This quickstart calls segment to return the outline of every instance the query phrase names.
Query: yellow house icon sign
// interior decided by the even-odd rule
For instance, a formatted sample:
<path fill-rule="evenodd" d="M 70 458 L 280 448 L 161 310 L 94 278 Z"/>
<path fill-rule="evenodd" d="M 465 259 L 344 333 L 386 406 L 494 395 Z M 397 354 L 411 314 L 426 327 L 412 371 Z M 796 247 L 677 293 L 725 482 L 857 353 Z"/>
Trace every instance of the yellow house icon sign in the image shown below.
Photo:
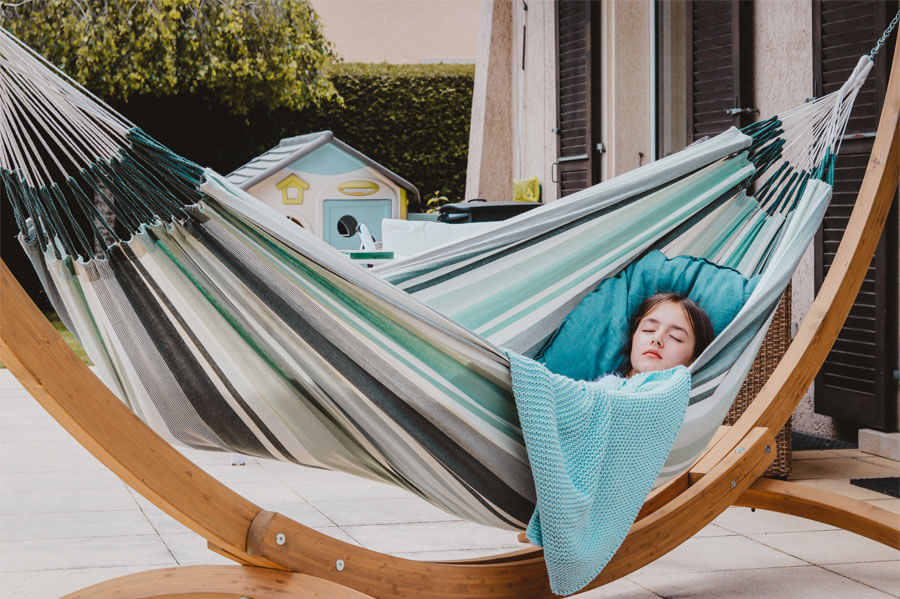
<path fill-rule="evenodd" d="M 287 177 L 276 184 L 276 188 L 281 191 L 283 204 L 302 204 L 304 190 L 309 189 L 309 184 L 295 174 L 291 174 Z"/>

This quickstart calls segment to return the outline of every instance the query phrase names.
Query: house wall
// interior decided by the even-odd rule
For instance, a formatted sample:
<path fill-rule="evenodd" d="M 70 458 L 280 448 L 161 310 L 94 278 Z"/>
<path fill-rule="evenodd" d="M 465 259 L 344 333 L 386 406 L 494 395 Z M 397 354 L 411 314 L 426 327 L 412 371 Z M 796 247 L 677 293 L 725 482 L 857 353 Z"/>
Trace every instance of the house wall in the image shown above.
<path fill-rule="evenodd" d="M 509 0 L 484 0 L 479 37 L 479 53 L 476 64 L 465 199 L 482 198 L 492 201 L 508 201 L 512 199 L 512 184 L 514 180 L 538 177 L 542 186 L 542 201 L 547 202 L 557 199 L 558 191 L 553 179 L 557 148 L 556 134 L 557 108 L 556 29 L 555 2 L 532 2 L 527 5 Z"/>
<path fill-rule="evenodd" d="M 477 0 L 310 0 L 322 22 L 326 38 L 334 44 L 337 52 L 345 61 L 370 63 L 475 62 L 478 49 L 478 31 L 482 2 Z"/>
<path fill-rule="evenodd" d="M 556 59 L 555 2 L 530 2 L 526 12 L 518 2 L 512 3 L 511 35 L 499 37 L 504 58 L 513 75 L 506 92 L 487 95 L 493 104 L 507 104 L 496 99 L 510 97 L 510 114 L 502 113 L 480 133 L 485 143 L 502 152 L 502 148 L 489 140 L 511 140 L 510 160 L 515 178 L 541 173 L 545 202 L 557 198 L 557 187 L 552 178 L 557 149 L 555 135 L 551 134 L 556 118 Z M 601 167 L 604 180 L 631 170 L 651 159 L 654 146 L 655 105 L 653 87 L 655 61 L 652 51 L 654 5 L 653 1 L 603 2 L 601 49 L 602 70 L 602 137 L 607 148 Z M 812 51 L 812 12 L 810 0 L 781 0 L 754 3 L 754 93 L 759 114 L 767 116 L 797 105 L 813 94 Z M 675 35 L 660 40 L 669 73 L 669 115 L 661 113 L 662 126 L 667 128 L 660 139 L 659 156 L 684 146 L 683 120 L 674 118 L 679 105 L 685 111 L 682 88 L 687 48 L 678 31 L 684 31 L 684 3 L 674 0 L 666 5 Z M 792 280 L 792 333 L 797 331 L 814 298 L 813 247 L 808 248 Z M 812 389 L 808 390 L 794 416 L 795 430 L 823 436 L 837 435 L 832 418 L 814 414 Z M 486 11 L 510 0 L 484 0 Z M 490 43 L 497 52 L 498 37 L 482 38 L 482 43 Z M 470 169 L 473 164 L 471 154 L 479 151 L 475 144 L 470 150 Z M 525 65 L 522 70 L 523 24 Z M 493 174 L 505 177 L 505 171 L 495 170 Z M 476 71 L 476 103 L 479 102 Z M 487 55 L 482 48 L 479 60 Z M 487 176 L 483 167 L 479 177 Z"/>
<path fill-rule="evenodd" d="M 687 90 L 688 56 L 685 36 L 686 26 L 686 3 L 682 0 L 673 0 L 660 5 L 660 20 L 670 25 L 659 29 L 660 34 L 656 42 L 659 59 L 656 81 L 660 95 L 664 100 L 659 108 L 657 124 L 658 134 L 656 157 L 664 157 L 687 146 Z"/>
<path fill-rule="evenodd" d="M 602 180 L 608 179 L 631 170 L 652 160 L 651 150 L 653 133 L 651 127 L 653 122 L 654 106 L 651 87 L 653 60 L 651 54 L 652 33 L 651 22 L 652 2 L 604 2 L 601 18 L 601 27 L 603 31 L 602 56 L 603 101 L 602 106 L 602 137 L 605 141 L 606 150 L 602 162 Z"/>
<path fill-rule="evenodd" d="M 522 2 L 513 2 L 513 74 L 513 179 L 525 179 L 537 176 L 542 184 L 542 198 L 544 202 L 556 200 L 558 195 L 557 185 L 552 181 L 557 149 L 557 137 L 554 131 L 557 125 L 556 6 L 553 1 L 528 2 L 526 11 Z"/>
<path fill-rule="evenodd" d="M 509 0 L 484 0 L 479 33 L 479 54 L 477 58 L 473 90 L 472 116 L 466 178 L 465 200 L 480 198 L 490 201 L 503 201 L 512 199 L 513 161 L 514 146 L 513 135 L 513 121 L 517 104 L 513 97 L 515 70 L 513 51 L 513 3 Z"/>

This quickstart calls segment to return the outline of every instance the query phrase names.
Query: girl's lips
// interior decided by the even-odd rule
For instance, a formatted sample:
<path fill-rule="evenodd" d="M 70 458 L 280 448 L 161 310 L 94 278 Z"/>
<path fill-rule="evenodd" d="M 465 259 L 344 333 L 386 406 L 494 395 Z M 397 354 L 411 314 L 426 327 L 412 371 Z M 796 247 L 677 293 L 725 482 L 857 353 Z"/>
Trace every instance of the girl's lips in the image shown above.
<path fill-rule="evenodd" d="M 643 353 L 643 355 L 648 356 L 655 357 L 653 358 L 661 359 L 660 355 L 654 351 L 650 350 L 649 350 Z"/>

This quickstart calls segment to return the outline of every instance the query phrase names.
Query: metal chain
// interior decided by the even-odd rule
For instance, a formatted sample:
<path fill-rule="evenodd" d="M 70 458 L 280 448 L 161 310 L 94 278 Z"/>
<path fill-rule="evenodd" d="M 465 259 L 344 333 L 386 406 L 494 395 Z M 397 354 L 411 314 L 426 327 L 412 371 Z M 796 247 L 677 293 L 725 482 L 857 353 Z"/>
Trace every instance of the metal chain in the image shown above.
<path fill-rule="evenodd" d="M 897 13 L 881 36 L 874 48 L 870 51 L 869 56 L 870 59 L 874 59 L 874 57 L 879 51 L 888 37 L 896 26 L 900 20 L 900 9 Z"/>

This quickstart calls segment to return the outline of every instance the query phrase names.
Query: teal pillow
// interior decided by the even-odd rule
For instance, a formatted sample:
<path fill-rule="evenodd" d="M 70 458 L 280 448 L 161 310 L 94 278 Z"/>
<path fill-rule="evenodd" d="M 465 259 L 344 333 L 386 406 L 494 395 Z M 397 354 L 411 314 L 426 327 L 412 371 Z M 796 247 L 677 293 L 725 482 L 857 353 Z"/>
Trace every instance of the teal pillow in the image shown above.
<path fill-rule="evenodd" d="M 685 295 L 694 301 L 709 315 L 716 336 L 732 321 L 749 297 L 759 277 L 748 279 L 733 269 L 719 266 L 704 259 L 685 256 L 668 259 L 661 251 L 653 250 L 614 277 L 603 281 L 579 303 L 535 357 L 552 371 L 577 380 L 592 380 L 617 370 L 625 361 L 621 351 L 627 340 L 627 330 L 630 317 L 644 299 L 658 292 L 673 292 Z"/>

